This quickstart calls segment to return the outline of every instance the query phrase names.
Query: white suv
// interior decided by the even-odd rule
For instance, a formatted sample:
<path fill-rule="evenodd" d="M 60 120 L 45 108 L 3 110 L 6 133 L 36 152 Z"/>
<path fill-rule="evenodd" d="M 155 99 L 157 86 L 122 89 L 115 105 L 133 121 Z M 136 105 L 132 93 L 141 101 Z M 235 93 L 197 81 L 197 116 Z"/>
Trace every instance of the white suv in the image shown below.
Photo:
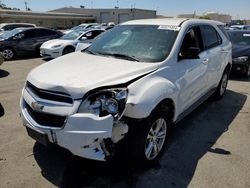
<path fill-rule="evenodd" d="M 136 159 L 147 162 L 152 162 L 160 157 L 167 142 L 169 127 L 181 119 L 211 95 L 218 99 L 224 95 L 232 62 L 231 53 L 231 44 L 219 27 L 222 23 L 213 21 L 192 19 L 152 19 L 126 22 L 105 33 L 99 37 L 86 50 L 67 55 L 51 61 L 36 68 L 29 73 L 21 98 L 21 111 L 23 122 L 27 129 L 29 136 L 44 144 L 53 143 L 67 149 L 76 155 L 86 158 L 103 161 L 107 160 L 112 157 L 117 149 Z"/>

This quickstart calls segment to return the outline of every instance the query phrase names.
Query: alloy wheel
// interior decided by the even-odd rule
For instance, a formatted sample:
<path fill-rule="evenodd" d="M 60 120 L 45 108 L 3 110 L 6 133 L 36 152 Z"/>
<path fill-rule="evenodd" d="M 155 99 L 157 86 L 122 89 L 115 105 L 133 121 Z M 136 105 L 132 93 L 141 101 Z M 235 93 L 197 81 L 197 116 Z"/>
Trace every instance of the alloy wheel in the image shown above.
<path fill-rule="evenodd" d="M 153 123 L 150 129 L 146 139 L 145 150 L 145 155 L 148 160 L 152 160 L 156 158 L 161 151 L 163 147 L 166 138 L 167 130 L 167 124 L 165 119 L 163 118 L 159 118 Z"/>
<path fill-rule="evenodd" d="M 5 51 L 4 49 L 2 53 L 4 58 L 8 60 L 12 59 L 14 55 L 13 51 L 9 49 L 5 49 Z"/>

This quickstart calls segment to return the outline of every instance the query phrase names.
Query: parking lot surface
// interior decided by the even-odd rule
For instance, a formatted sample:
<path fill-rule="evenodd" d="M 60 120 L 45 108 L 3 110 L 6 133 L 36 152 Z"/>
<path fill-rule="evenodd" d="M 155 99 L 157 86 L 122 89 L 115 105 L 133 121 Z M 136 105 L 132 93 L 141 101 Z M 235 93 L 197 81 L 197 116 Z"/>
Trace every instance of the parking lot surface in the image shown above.
<path fill-rule="evenodd" d="M 157 165 L 147 168 L 126 165 L 121 163 L 111 164 L 103 163 L 81 159 L 73 156 L 67 151 L 57 147 L 52 146 L 47 148 L 40 145 L 27 136 L 25 128 L 22 124 L 19 115 L 19 101 L 22 87 L 24 86 L 26 76 L 31 69 L 46 62 L 39 58 L 33 59 L 25 59 L 6 62 L 0 66 L 0 187 L 96 187 L 141 187 L 145 188 L 150 187 L 200 187 L 239 187 L 246 188 L 250 187 L 250 151 L 249 147 L 250 143 L 250 79 L 231 78 L 226 94 L 222 100 L 214 102 L 209 100 L 204 103 L 197 109 L 180 122 L 173 130 L 170 138 L 167 150 Z"/>

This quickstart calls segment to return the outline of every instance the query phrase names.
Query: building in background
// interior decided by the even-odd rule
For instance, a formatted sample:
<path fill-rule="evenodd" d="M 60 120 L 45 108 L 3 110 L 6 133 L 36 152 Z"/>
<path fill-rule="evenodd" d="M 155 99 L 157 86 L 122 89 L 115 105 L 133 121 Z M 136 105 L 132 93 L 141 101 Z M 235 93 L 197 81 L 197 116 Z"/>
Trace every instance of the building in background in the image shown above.
<path fill-rule="evenodd" d="M 231 15 L 225 14 L 221 14 L 214 12 L 206 12 L 202 15 L 196 15 L 195 13 L 191 14 L 181 14 L 176 17 L 183 18 L 199 18 L 208 19 L 220 21 L 224 23 L 230 23 L 232 19 Z"/>
<path fill-rule="evenodd" d="M 107 23 L 112 22 L 116 24 L 117 24 L 130 20 L 141 19 L 156 18 L 156 11 L 154 10 L 149 10 L 133 8 L 129 9 L 118 8 L 104 9 L 92 9 L 80 8 L 64 7 L 66 8 L 62 8 L 50 11 L 48 12 L 67 13 L 81 14 L 88 15 L 92 15 L 98 23 Z"/>
<path fill-rule="evenodd" d="M 207 12 L 203 14 L 205 15 L 203 16 L 206 16 L 213 20 L 217 20 L 225 23 L 230 23 L 232 19 L 232 16 L 227 14 L 221 14 L 214 12 Z"/>
<path fill-rule="evenodd" d="M 0 9 L 0 23 L 21 23 L 19 22 L 26 23 L 32 23 L 38 25 L 36 26 L 41 26 L 50 28 L 59 29 L 63 29 L 70 28 L 76 25 L 83 23 L 95 22 L 95 18 L 91 15 L 84 14 L 68 13 L 45 12 L 22 11 L 16 10 L 10 10 Z"/>
<path fill-rule="evenodd" d="M 202 16 L 196 15 L 194 12 L 193 14 L 180 14 L 176 16 L 179 18 L 198 18 Z"/>

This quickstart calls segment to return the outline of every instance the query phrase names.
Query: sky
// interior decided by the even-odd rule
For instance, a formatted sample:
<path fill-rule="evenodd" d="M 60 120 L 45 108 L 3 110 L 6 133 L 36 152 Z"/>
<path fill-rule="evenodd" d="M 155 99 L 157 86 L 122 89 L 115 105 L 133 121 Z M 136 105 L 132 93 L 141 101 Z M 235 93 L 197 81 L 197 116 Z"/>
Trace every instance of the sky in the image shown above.
<path fill-rule="evenodd" d="M 250 0 L 118 0 L 120 1 L 114 0 L 59 0 L 2 0 L 1 2 L 5 4 L 10 7 L 14 7 L 19 8 L 23 10 L 25 9 L 24 1 L 28 1 L 28 7 L 35 11 L 47 11 L 59 8 L 72 6 L 73 7 L 80 7 L 80 5 L 84 5 L 87 8 L 112 8 L 118 5 L 121 8 L 130 8 L 132 7 L 146 9 L 152 9 L 157 11 L 157 14 L 168 16 L 175 16 L 179 14 L 194 13 L 195 11 L 197 15 L 201 15 L 205 12 L 217 12 L 223 14 L 230 14 L 235 19 L 250 19 Z"/>

